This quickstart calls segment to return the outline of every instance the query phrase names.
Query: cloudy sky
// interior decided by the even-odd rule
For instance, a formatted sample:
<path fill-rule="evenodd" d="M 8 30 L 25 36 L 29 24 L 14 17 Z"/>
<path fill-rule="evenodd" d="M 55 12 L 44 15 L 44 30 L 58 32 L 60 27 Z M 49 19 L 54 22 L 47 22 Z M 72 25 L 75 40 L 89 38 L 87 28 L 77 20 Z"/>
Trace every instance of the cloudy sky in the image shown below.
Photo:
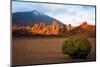
<path fill-rule="evenodd" d="M 38 10 L 36 11 L 41 12 L 55 18 L 65 24 L 71 24 L 75 26 L 79 25 L 80 24 L 84 21 L 85 21 L 89 22 L 87 23 L 90 24 L 94 25 L 95 23 L 95 6 L 91 6 L 77 5 L 65 4 L 67 5 L 58 4 L 54 4 L 40 3 L 26 2 L 19 2 L 13 1 L 12 4 L 12 10 L 13 14 L 15 12 L 20 12 L 29 11 Z"/>

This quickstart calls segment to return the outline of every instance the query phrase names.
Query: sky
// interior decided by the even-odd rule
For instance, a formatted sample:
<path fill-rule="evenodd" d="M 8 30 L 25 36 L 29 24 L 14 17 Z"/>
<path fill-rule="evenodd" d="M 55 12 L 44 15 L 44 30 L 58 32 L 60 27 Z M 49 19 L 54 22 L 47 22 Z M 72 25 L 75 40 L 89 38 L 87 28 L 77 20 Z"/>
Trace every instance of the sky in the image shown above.
<path fill-rule="evenodd" d="M 55 4 L 41 3 L 27 2 L 23 2 L 13 1 L 12 4 L 12 11 L 13 13 L 17 12 L 21 12 L 30 11 L 37 10 L 37 11 L 45 14 L 55 18 L 56 19 L 62 22 L 63 23 L 68 25 L 69 24 L 74 25 L 72 26 L 77 26 L 81 24 L 82 22 L 87 21 L 89 25 L 90 24 L 95 25 L 95 6 L 91 5 L 93 6 L 80 5 L 66 4 L 67 5 L 61 4 Z"/>

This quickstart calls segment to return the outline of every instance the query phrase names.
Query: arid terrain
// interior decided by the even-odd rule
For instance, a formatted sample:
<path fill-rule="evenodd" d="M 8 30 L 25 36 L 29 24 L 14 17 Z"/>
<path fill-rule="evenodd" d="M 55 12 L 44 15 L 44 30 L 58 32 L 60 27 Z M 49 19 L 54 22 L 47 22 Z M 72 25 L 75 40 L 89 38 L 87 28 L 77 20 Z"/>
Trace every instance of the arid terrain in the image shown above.
<path fill-rule="evenodd" d="M 92 48 L 90 53 L 86 59 L 72 59 L 70 56 L 62 54 L 62 49 L 61 51 L 62 43 L 63 43 L 65 39 L 69 39 L 67 38 L 36 38 L 32 37 L 34 38 L 20 37 L 15 37 L 14 39 L 13 37 L 12 44 L 12 63 L 15 65 L 21 65 L 34 64 L 32 65 L 37 64 L 45 64 L 54 63 L 58 63 L 73 62 L 88 61 L 95 61 L 96 59 L 96 52 L 95 54 L 96 50 L 96 43 L 95 38 L 88 38 L 92 45 Z"/>

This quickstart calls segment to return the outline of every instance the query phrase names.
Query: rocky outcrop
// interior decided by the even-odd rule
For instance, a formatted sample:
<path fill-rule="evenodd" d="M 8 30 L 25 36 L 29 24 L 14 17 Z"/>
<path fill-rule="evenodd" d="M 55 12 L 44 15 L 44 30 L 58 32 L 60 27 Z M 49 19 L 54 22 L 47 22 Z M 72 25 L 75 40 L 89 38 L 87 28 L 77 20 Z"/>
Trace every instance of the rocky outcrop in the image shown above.
<path fill-rule="evenodd" d="M 83 36 L 95 37 L 96 35 L 96 27 L 93 25 L 86 24 L 88 23 L 86 21 L 84 22 L 80 25 L 74 28 L 73 31 L 74 34 L 85 35 Z"/>
<path fill-rule="evenodd" d="M 30 30 L 31 30 L 32 33 L 40 33 L 43 29 L 44 27 L 45 29 L 45 24 L 40 22 L 32 26 Z"/>
<path fill-rule="evenodd" d="M 60 35 L 62 32 L 61 33 L 62 27 L 58 22 L 54 21 L 53 21 L 51 25 L 44 25 L 46 24 L 42 23 L 41 22 L 36 24 L 32 26 L 31 31 L 33 33 L 45 35 Z"/>
<path fill-rule="evenodd" d="M 70 24 L 66 26 L 67 31 L 72 31 L 73 30 L 73 26 L 72 28 L 71 24 Z"/>
<path fill-rule="evenodd" d="M 22 26 L 14 25 L 13 24 L 12 29 L 14 33 L 17 31 L 17 33 L 21 33 L 19 32 L 22 31 L 20 32 L 24 34 L 26 31 L 28 34 L 32 33 L 30 34 L 37 35 L 63 35 L 64 36 L 77 35 L 91 36 L 95 37 L 96 33 L 95 34 L 96 30 L 96 29 L 94 25 L 91 25 L 87 24 L 86 20 L 85 22 L 84 22 L 80 25 L 76 27 L 73 27 L 71 24 L 67 25 L 61 25 L 56 21 L 51 21 L 53 22 L 49 25 L 44 24 L 46 23 L 40 22 L 37 23 L 33 25 L 28 26 L 30 25 L 26 26 Z M 19 29 L 20 31 L 18 31 Z M 24 33 L 23 32 L 24 30 Z"/>

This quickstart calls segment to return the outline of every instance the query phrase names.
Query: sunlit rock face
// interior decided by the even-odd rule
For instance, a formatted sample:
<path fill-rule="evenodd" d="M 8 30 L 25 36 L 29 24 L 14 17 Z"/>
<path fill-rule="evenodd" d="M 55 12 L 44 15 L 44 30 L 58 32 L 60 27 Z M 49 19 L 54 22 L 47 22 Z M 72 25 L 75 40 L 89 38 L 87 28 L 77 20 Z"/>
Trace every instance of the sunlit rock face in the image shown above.
<path fill-rule="evenodd" d="M 72 31 L 73 29 L 72 25 L 70 24 L 68 25 L 66 25 L 67 32 L 68 31 Z"/>
<path fill-rule="evenodd" d="M 94 25 L 90 25 L 86 23 L 88 22 L 84 22 L 78 26 L 74 27 L 70 24 L 68 25 L 64 25 L 58 24 L 60 23 L 56 21 L 52 21 L 50 25 L 47 25 L 43 22 L 37 22 L 36 24 L 32 25 L 23 26 L 19 25 L 14 25 L 12 26 L 12 30 L 15 34 L 17 30 L 17 34 L 20 34 L 20 32 L 23 34 L 28 33 L 26 34 L 37 35 L 61 35 L 66 36 L 75 35 L 79 35 L 91 37 L 95 37 L 96 33 L 95 34 L 96 30 L 96 26 Z"/>
<path fill-rule="evenodd" d="M 86 22 L 81 22 L 83 23 L 73 29 L 73 32 L 76 34 L 82 35 L 90 37 L 95 37 L 96 35 L 95 31 L 96 33 L 96 26 L 94 25 L 90 25 L 85 21 Z"/>
<path fill-rule="evenodd" d="M 53 21 L 51 25 L 46 25 L 43 23 L 41 23 L 41 22 L 34 25 L 33 25 L 31 29 L 32 33 L 35 33 L 45 35 L 60 35 L 62 33 L 60 31 L 62 30 L 62 26 L 58 23 L 59 22 Z"/>

